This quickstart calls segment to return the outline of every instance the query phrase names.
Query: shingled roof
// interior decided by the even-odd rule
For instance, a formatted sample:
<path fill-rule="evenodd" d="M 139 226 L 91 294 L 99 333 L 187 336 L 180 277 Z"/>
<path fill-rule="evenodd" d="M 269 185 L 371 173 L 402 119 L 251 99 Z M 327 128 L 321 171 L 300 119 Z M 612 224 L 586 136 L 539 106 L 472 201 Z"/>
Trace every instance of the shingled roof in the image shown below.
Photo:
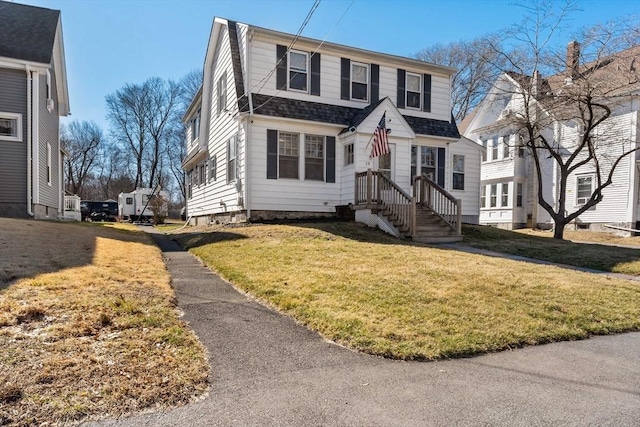
<path fill-rule="evenodd" d="M 311 121 L 332 124 L 342 125 L 346 128 L 360 124 L 375 108 L 377 104 L 373 104 L 363 109 L 292 99 L 256 94 L 252 94 L 254 110 L 255 114 Z M 456 138 L 460 137 L 455 121 L 444 121 L 403 115 L 416 134 L 444 137 Z"/>
<path fill-rule="evenodd" d="M 47 64 L 51 63 L 51 58 L 60 11 L 38 7 L 0 1 L 0 15 L 2 19 L 0 26 L 0 57 L 10 58 Z"/>

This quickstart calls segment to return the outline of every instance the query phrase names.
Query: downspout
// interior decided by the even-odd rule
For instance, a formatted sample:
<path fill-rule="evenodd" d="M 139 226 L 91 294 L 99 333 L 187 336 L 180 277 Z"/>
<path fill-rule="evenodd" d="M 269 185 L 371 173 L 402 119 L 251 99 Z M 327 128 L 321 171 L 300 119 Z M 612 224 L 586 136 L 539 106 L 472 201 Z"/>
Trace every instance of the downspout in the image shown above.
<path fill-rule="evenodd" d="M 39 104 L 39 75 L 37 71 L 34 72 L 36 78 L 34 79 L 32 74 L 32 89 L 31 124 L 32 128 L 31 135 L 31 139 L 32 169 L 33 177 L 32 181 L 33 187 L 32 201 L 34 206 L 40 202 L 39 193 L 39 135 L 38 131 L 39 125 L 39 112 L 38 108 Z"/>
<path fill-rule="evenodd" d="M 31 97 L 32 93 L 31 92 L 32 84 L 31 71 L 28 65 L 26 66 L 27 82 L 27 136 L 26 140 L 27 152 L 26 160 L 27 172 L 27 198 L 26 196 L 27 214 L 32 217 L 35 215 L 32 209 L 32 151 L 31 141 L 32 137 L 31 132 L 32 131 L 31 124 L 31 114 L 32 110 Z"/>

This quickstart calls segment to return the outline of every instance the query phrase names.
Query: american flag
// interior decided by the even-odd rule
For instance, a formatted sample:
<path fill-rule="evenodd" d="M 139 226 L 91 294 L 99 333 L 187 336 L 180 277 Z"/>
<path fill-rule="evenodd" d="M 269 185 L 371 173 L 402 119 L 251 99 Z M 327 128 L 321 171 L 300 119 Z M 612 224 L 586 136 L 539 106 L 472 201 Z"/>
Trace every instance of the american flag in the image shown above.
<path fill-rule="evenodd" d="M 386 126 L 386 111 L 382 117 L 373 135 L 374 141 L 371 153 L 369 158 L 377 157 L 390 152 Z"/>

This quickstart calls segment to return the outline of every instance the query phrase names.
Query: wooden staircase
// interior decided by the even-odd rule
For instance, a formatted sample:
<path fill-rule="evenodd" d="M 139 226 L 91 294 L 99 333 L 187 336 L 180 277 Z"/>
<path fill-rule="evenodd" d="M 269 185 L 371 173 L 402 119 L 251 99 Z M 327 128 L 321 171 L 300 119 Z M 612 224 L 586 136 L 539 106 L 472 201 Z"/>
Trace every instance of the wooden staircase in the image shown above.
<path fill-rule="evenodd" d="M 462 236 L 457 234 L 445 220 L 426 206 L 417 205 L 416 214 L 416 226 L 414 234 L 411 238 L 414 241 L 424 243 L 452 243 L 462 240 Z"/>
<path fill-rule="evenodd" d="M 413 197 L 407 194 L 386 176 L 378 171 L 356 172 L 355 199 L 354 210 L 363 209 L 369 209 L 374 213 L 382 216 L 390 226 L 395 229 L 395 234 L 399 237 L 423 243 L 449 243 L 462 240 L 461 229 L 461 203 L 447 192 L 424 175 L 415 177 L 413 183 Z"/>

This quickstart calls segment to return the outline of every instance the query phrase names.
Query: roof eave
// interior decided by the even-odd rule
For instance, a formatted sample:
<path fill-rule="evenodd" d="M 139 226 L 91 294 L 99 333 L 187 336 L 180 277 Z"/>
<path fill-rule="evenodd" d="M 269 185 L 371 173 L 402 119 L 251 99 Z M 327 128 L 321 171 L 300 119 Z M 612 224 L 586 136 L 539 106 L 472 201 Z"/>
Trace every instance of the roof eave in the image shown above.
<path fill-rule="evenodd" d="M 409 68 L 418 68 L 436 73 L 444 74 L 450 76 L 456 73 L 457 69 L 401 56 L 372 51 L 345 45 L 299 36 L 296 42 L 298 44 L 307 44 L 314 47 L 322 45 L 321 49 L 324 51 L 330 51 L 342 54 L 349 52 L 358 55 L 374 58 L 382 62 L 398 64 L 399 63 Z M 260 35 L 269 39 L 280 40 L 284 42 L 288 45 L 296 36 L 295 35 L 255 26 L 248 25 L 249 29 L 252 35 Z"/>

